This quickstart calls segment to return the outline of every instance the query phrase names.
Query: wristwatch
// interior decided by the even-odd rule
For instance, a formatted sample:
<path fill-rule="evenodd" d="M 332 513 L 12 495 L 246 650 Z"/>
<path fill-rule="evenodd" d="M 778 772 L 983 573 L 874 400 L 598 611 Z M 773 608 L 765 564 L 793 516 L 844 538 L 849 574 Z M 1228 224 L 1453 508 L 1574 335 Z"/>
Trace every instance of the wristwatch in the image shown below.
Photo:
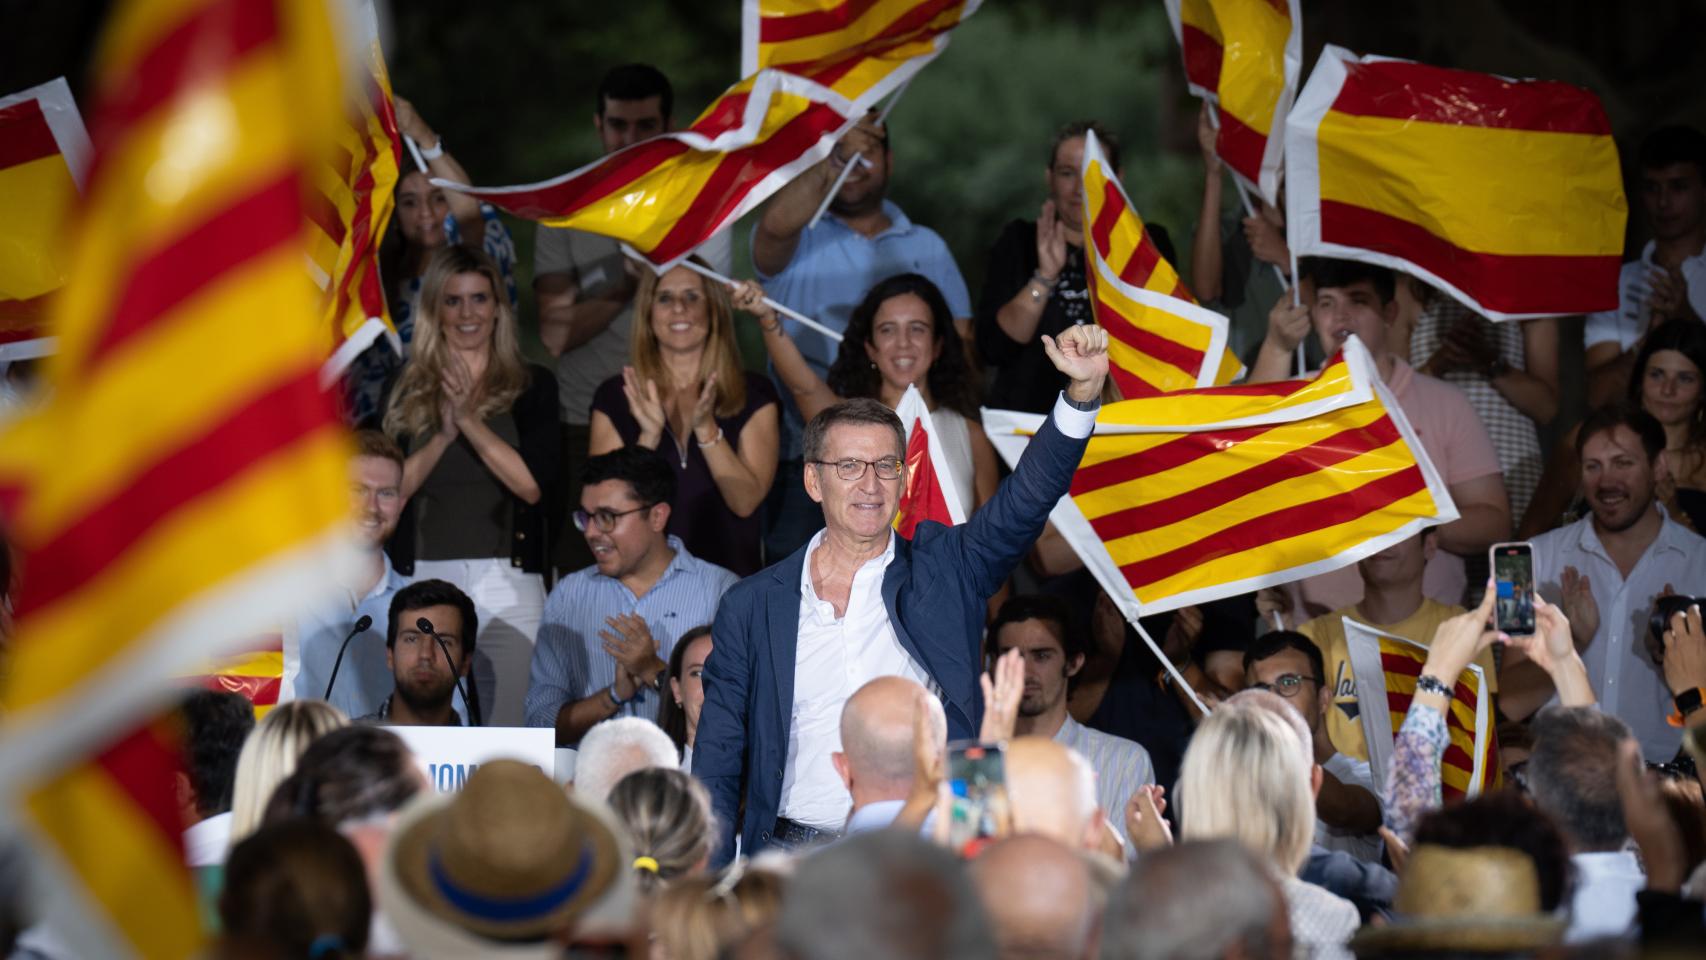
<path fill-rule="evenodd" d="M 1677 712 L 1666 719 L 1673 726 L 1681 727 L 1685 725 L 1688 717 L 1706 705 L 1706 691 L 1699 687 L 1686 689 L 1676 694 L 1673 699 Z"/>
<path fill-rule="evenodd" d="M 1450 700 L 1454 695 L 1453 689 L 1443 681 L 1431 675 L 1423 674 L 1418 676 L 1416 683 L 1416 693 L 1433 693 L 1441 695 Z"/>
<path fill-rule="evenodd" d="M 1067 404 L 1077 410 L 1084 412 L 1091 412 L 1097 410 L 1101 404 L 1100 398 L 1095 398 L 1089 401 L 1083 402 L 1077 401 L 1063 391 L 1062 396 L 1065 400 Z"/>

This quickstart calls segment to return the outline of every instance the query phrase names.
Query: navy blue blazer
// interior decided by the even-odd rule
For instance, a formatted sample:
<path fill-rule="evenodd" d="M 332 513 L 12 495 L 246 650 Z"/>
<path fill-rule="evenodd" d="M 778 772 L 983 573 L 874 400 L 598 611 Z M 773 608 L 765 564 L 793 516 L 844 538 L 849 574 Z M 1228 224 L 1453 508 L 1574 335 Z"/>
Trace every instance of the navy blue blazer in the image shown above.
<path fill-rule="evenodd" d="M 920 523 L 911 541 L 897 537 L 894 559 L 885 571 L 881 594 L 898 641 L 940 686 L 950 739 L 974 738 L 981 722 L 981 645 L 987 602 L 1038 537 L 1052 508 L 1066 492 L 1088 442 L 1061 435 L 1050 415 L 1033 438 L 1016 469 L 994 496 L 962 526 Z M 714 649 L 702 673 L 705 697 L 695 737 L 693 772 L 710 790 L 721 836 L 712 862 L 719 866 L 733 857 L 735 828 L 740 825 L 743 853 L 752 854 L 770 845 L 780 802 L 793 706 L 802 574 L 807 550 L 803 547 L 789 557 L 734 585 L 722 598 L 713 625 Z"/>

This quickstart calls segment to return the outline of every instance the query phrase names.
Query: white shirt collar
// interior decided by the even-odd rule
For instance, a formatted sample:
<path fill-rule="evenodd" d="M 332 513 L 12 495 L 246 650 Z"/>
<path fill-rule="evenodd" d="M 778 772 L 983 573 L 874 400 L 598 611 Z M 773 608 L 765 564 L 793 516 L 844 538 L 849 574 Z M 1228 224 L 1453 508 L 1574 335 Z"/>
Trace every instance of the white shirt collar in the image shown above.
<path fill-rule="evenodd" d="M 809 542 L 802 567 L 801 582 L 801 594 L 808 603 L 815 603 L 819 602 L 812 580 L 812 557 L 826 538 L 827 528 L 818 531 Z M 895 554 L 895 534 L 891 528 L 888 535 L 884 551 L 864 563 L 855 574 L 855 577 L 873 568 L 884 569 L 893 561 Z"/>

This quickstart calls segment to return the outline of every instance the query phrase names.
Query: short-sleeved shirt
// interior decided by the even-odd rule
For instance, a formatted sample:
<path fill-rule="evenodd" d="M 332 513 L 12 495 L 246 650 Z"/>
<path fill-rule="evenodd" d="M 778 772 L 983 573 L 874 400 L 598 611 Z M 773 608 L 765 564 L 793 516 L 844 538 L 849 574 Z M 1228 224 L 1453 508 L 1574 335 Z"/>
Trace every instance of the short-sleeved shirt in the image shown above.
<path fill-rule="evenodd" d="M 528 726 L 553 727 L 562 706 L 587 697 L 615 681 L 616 662 L 604 649 L 600 632 L 609 630 L 606 617 L 635 613 L 644 620 L 658 646 L 657 655 L 667 662 L 678 638 L 693 628 L 711 623 L 722 594 L 738 580 L 732 572 L 691 555 L 678 538 L 671 536 L 667 542 L 676 554 L 656 583 L 638 598 L 622 581 L 601 574 L 595 564 L 561 579 L 547 599 L 534 650 L 525 705 L 525 721 Z M 621 708 L 618 715 L 655 719 L 659 693 L 643 686 L 634 699 Z"/>
<path fill-rule="evenodd" d="M 1535 587 L 1550 603 L 1562 603 L 1562 571 L 1568 566 L 1587 576 L 1600 614 L 1600 627 L 1581 655 L 1601 710 L 1628 722 L 1649 761 L 1662 762 L 1673 758 L 1680 745 L 1680 733 L 1665 722 L 1674 705 L 1661 667 L 1650 659 L 1645 643 L 1652 603 L 1667 583 L 1686 596 L 1706 592 L 1706 540 L 1665 516 L 1658 535 L 1626 579 L 1601 543 L 1591 515 L 1571 524 L 1533 538 Z"/>
<path fill-rule="evenodd" d="M 1649 240 L 1638 259 L 1623 263 L 1620 273 L 1618 310 L 1589 313 L 1584 326 L 1584 348 L 1591 348 L 1601 343 L 1615 342 L 1621 352 L 1628 352 L 1647 333 L 1651 314 L 1648 303 L 1653 291 L 1648 275 L 1659 268 L 1653 259 L 1656 243 Z M 1706 304 L 1706 250 L 1681 262 L 1680 271 L 1686 284 L 1688 299 L 1698 313 Z"/>
<path fill-rule="evenodd" d="M 657 451 L 676 475 L 677 487 L 667 531 L 681 540 L 694 555 L 746 577 L 762 568 L 761 540 L 762 532 L 757 511 L 746 517 L 737 517 L 724 500 L 701 449 L 692 434 L 684 438 L 685 454 L 670 429 L 666 427 Z M 768 378 L 749 373 L 745 375 L 746 403 L 734 416 L 715 418 L 732 450 L 738 454 L 741 431 L 753 415 L 766 406 L 778 403 L 777 393 Z M 595 394 L 592 409 L 607 415 L 625 445 L 636 443 L 640 433 L 639 423 L 633 417 L 623 391 L 620 375 L 603 383 Z"/>
<path fill-rule="evenodd" d="M 955 318 L 972 317 L 970 294 L 946 243 L 932 229 L 913 223 L 895 203 L 885 200 L 881 206 L 891 225 L 875 237 L 866 237 L 830 213 L 801 232 L 797 247 L 787 266 L 774 276 L 758 275 L 770 297 L 836 331 L 844 331 L 854 309 L 875 284 L 896 274 L 919 273 L 938 286 Z M 839 352 L 839 343 L 784 316 L 781 322 L 809 365 L 823 378 Z M 783 388 L 783 458 L 798 459 L 802 421 L 789 392 Z"/>
<path fill-rule="evenodd" d="M 606 328 L 579 346 L 560 355 L 555 366 L 562 423 L 587 426 L 594 393 L 605 380 L 618 375 L 629 359 L 634 306 L 630 298 Z M 578 287 L 577 301 L 600 296 L 625 282 L 627 268 L 620 241 L 613 238 L 571 229 L 540 225 L 535 232 L 534 278 L 553 273 L 570 273 Z M 732 253 L 731 233 L 725 229 L 715 234 L 694 251 L 716 271 L 728 275 Z"/>
<path fill-rule="evenodd" d="M 1085 262 L 1082 247 L 1068 243 L 1066 259 L 1045 304 L 1033 337 L 1023 344 L 1012 339 L 1000 326 L 996 316 L 1003 307 L 1028 286 L 1038 269 L 1035 221 L 1013 220 L 1003 230 L 990 251 L 985 278 L 976 313 L 974 333 L 980 356 L 996 371 L 990 394 L 1001 408 L 1046 414 L 1067 380 L 1048 359 L 1041 340 L 1042 335 L 1057 336 L 1069 326 L 1094 323 L 1093 312 L 1086 287 Z"/>
<path fill-rule="evenodd" d="M 1386 383 L 1443 482 L 1449 486 L 1490 476 L 1501 477 L 1500 462 L 1487 431 L 1461 389 L 1415 370 L 1402 359 L 1394 358 L 1395 366 Z M 1363 595 L 1362 583 L 1355 564 L 1309 578 L 1293 583 L 1295 601 L 1299 591 L 1306 617 L 1356 604 Z M 1424 595 L 1447 605 L 1458 604 L 1463 600 L 1467 579 L 1463 558 L 1441 548 L 1424 569 Z"/>
<path fill-rule="evenodd" d="M 1327 731 L 1334 748 L 1340 753 L 1355 760 L 1366 761 L 1369 755 L 1361 721 L 1361 708 L 1342 619 L 1346 617 L 1387 633 L 1429 646 L 1439 626 L 1452 617 L 1464 612 L 1463 607 L 1446 605 L 1425 597 L 1417 611 L 1399 622 L 1387 624 L 1373 623 L 1352 605 L 1299 625 L 1298 630 L 1315 642 L 1322 652 L 1327 683 L 1332 692 L 1332 704 L 1327 715 Z M 1492 651 L 1488 649 L 1476 659 L 1492 689 L 1496 691 L 1497 682 Z"/>

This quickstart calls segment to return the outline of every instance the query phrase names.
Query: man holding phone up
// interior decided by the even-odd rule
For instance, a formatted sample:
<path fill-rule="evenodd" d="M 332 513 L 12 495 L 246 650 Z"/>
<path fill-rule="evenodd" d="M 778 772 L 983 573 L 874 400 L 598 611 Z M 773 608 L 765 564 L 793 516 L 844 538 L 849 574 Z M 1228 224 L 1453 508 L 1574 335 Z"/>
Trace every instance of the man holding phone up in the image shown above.
<path fill-rule="evenodd" d="M 1665 433 L 1657 421 L 1643 410 L 1624 404 L 1596 411 L 1582 424 L 1577 438 L 1582 487 L 1592 515 L 1533 539 L 1534 581 L 1540 594 L 1564 609 L 1600 707 L 1630 724 L 1648 761 L 1669 761 L 1677 751 L 1677 732 L 1665 722 L 1673 704 L 1660 666 L 1650 654 L 1645 640 L 1653 601 L 1670 585 L 1684 594 L 1706 593 L 1706 541 L 1672 520 L 1656 500 L 1655 489 L 1668 472 L 1664 457 Z M 1547 702 L 1553 694 L 1551 681 L 1539 667 L 1509 647 L 1500 683 L 1502 713 L 1513 719 L 1523 719 Z"/>
<path fill-rule="evenodd" d="M 1050 361 L 1070 380 L 1011 476 L 967 522 L 951 528 L 925 521 L 910 541 L 894 535 L 893 524 L 904 488 L 905 430 L 892 410 L 870 398 L 845 401 L 820 412 L 805 429 L 805 490 L 823 509 L 826 528 L 790 557 L 738 583 L 722 598 L 712 630 L 719 642 L 704 671 L 705 699 L 696 740 L 692 772 L 708 786 L 723 834 L 712 858 L 719 866 L 732 858 L 737 828 L 747 855 L 767 847 L 800 845 L 833 837 L 845 822 L 849 796 L 830 759 L 841 748 L 838 720 L 852 692 L 876 676 L 897 675 L 913 679 L 942 698 L 950 740 L 976 737 L 982 714 L 980 644 L 987 603 L 1043 529 L 1049 511 L 1066 492 L 1089 439 L 1108 367 L 1106 332 L 1097 326 L 1075 326 L 1043 341 Z"/>

